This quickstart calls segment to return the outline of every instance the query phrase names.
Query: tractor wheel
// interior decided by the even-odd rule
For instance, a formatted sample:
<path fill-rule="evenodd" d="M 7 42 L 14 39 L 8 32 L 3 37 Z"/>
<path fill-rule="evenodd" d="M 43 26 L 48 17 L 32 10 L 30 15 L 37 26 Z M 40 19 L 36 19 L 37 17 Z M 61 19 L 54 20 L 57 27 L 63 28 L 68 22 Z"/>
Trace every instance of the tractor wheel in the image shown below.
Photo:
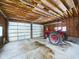
<path fill-rule="evenodd" d="M 49 42 L 52 44 L 57 45 L 60 41 L 60 37 L 58 33 L 56 32 L 52 32 L 49 36 Z"/>

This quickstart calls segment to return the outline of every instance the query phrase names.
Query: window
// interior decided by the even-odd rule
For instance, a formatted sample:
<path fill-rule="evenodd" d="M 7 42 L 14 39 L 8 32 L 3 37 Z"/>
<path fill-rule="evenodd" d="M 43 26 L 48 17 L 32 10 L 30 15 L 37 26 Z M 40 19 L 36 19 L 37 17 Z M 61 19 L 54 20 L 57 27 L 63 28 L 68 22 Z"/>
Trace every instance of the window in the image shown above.
<path fill-rule="evenodd" d="M 43 37 L 43 25 L 38 24 L 34 24 L 32 25 L 33 31 L 32 29 L 33 33 L 33 38 L 38 37 Z"/>
<path fill-rule="evenodd" d="M 62 26 L 62 31 L 67 31 L 66 26 L 64 26 L 63 28 Z"/>
<path fill-rule="evenodd" d="M 56 32 L 57 31 L 62 29 L 62 27 L 55 27 Z"/>
<path fill-rule="evenodd" d="M 33 37 L 33 38 L 38 37 L 42 37 L 43 35 L 43 25 L 37 24 L 32 24 L 32 33 L 31 30 L 31 24 L 30 23 L 26 23 L 14 22 L 9 22 L 8 33 L 9 41 L 21 40 L 24 39 L 30 39 L 31 37 L 31 33 Z"/>
<path fill-rule="evenodd" d="M 25 39 L 31 38 L 31 35 L 30 37 L 31 34 L 31 30 L 30 32 L 31 28 L 31 24 L 27 23 L 14 22 L 9 22 L 8 34 L 9 36 L 9 41 L 12 41 Z"/>
<path fill-rule="evenodd" d="M 57 31 L 59 30 L 63 31 L 67 31 L 66 26 L 62 26 L 64 27 L 57 27 L 53 28 Z"/>
<path fill-rule="evenodd" d="M 0 28 L 0 38 L 3 34 L 3 29 L 1 25 Z"/>

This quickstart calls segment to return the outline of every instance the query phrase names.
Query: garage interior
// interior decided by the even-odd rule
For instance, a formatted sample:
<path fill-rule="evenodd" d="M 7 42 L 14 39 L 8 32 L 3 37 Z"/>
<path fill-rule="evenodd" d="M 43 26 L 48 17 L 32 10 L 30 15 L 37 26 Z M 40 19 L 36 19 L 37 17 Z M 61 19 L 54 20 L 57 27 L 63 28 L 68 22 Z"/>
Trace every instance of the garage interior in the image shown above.
<path fill-rule="evenodd" d="M 79 59 L 79 27 L 79 0 L 0 0 L 0 59 Z M 65 33 L 63 34 L 59 34 L 60 32 Z M 57 39 L 57 41 L 56 41 L 52 39 Z M 52 36 L 53 35 L 55 36 Z"/>

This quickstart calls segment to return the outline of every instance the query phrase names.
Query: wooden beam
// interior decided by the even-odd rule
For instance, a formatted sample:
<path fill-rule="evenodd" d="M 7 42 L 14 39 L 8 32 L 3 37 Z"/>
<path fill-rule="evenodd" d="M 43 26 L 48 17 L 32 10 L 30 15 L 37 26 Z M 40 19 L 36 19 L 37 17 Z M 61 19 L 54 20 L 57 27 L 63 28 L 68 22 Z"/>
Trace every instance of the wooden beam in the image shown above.
<path fill-rule="evenodd" d="M 60 0 L 55 0 L 57 1 L 53 0 L 48 0 L 48 2 L 49 2 L 60 10 L 62 13 L 66 11 L 66 8 Z"/>
<path fill-rule="evenodd" d="M 62 21 L 59 19 L 54 19 L 56 20 L 47 21 L 49 22 L 41 23 L 44 25 L 49 24 L 55 22 Z"/>
<path fill-rule="evenodd" d="M 65 0 L 60 0 L 64 5 L 68 10 L 69 8 L 69 7 Z"/>
<path fill-rule="evenodd" d="M 55 11 L 61 15 L 62 15 L 62 12 L 57 8 L 49 2 L 46 0 L 41 0 L 42 3 L 48 7 Z"/>
<path fill-rule="evenodd" d="M 76 7 L 77 5 L 78 7 L 78 0 L 73 0 Z"/>
<path fill-rule="evenodd" d="M 8 42 L 9 42 L 8 37 L 8 19 L 9 19 L 5 14 L 1 8 L 0 9 L 0 13 L 3 18 L 4 18 L 5 22 L 5 30 L 6 28 L 5 34 L 5 38 L 3 38 L 3 41 L 5 39 L 5 43 L 4 44 Z"/>
<path fill-rule="evenodd" d="M 8 22 L 9 19 L 1 8 L 0 9 L 0 13 L 3 17 L 6 22 Z"/>
<path fill-rule="evenodd" d="M 34 4 L 31 4 L 23 0 L 20 0 L 21 2 L 27 5 L 29 5 L 34 9 L 36 10 L 49 16 L 51 16 L 51 14 L 49 13 L 45 10 L 33 5 Z M 52 16 L 53 16 L 54 15 L 52 15 Z"/>

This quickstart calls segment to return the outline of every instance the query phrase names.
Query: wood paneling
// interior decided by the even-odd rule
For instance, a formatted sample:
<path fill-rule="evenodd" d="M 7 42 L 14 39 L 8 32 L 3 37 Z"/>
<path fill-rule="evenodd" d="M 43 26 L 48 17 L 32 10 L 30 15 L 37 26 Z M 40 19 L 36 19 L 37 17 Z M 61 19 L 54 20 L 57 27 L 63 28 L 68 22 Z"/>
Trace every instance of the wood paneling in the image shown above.
<path fill-rule="evenodd" d="M 48 28 L 46 27 L 51 28 L 52 31 L 54 31 L 54 27 L 57 26 L 66 26 L 67 28 L 67 35 L 73 37 L 79 37 L 79 29 L 78 31 L 79 24 L 78 26 L 79 22 L 79 18 L 77 17 L 72 17 L 64 19 L 62 23 L 60 24 L 53 24 L 55 25 L 51 24 L 50 26 L 50 22 L 47 27 L 47 25 L 44 27 Z"/>
<path fill-rule="evenodd" d="M 7 39 L 8 35 L 7 28 L 7 23 L 1 15 L 0 16 L 0 24 L 3 28 L 3 35 L 1 39 L 2 42 L 1 43 L 2 45 L 8 41 Z"/>
<path fill-rule="evenodd" d="M 73 17 L 75 18 L 69 18 L 67 19 L 62 23 L 66 22 L 67 30 L 68 35 L 71 36 L 75 37 L 79 37 L 78 33 L 79 35 L 79 32 L 76 27 L 77 27 L 78 21 L 78 17 Z"/>

